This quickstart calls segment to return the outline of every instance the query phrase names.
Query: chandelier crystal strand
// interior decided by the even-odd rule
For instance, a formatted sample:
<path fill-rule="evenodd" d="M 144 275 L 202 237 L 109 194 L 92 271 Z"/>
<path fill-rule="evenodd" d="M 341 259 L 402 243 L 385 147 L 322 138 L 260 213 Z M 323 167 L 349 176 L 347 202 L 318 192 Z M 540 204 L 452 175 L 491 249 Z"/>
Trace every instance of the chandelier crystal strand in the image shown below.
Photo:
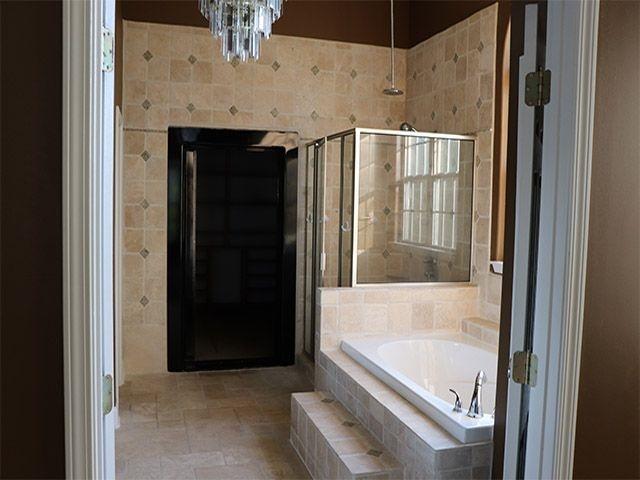
<path fill-rule="evenodd" d="M 214 37 L 220 38 L 222 54 L 229 61 L 236 58 L 244 62 L 250 59 L 257 60 L 260 55 L 260 46 L 262 38 L 267 39 L 271 36 L 273 23 L 281 16 L 283 0 L 199 0 L 201 14 L 209 21 L 209 28 Z"/>

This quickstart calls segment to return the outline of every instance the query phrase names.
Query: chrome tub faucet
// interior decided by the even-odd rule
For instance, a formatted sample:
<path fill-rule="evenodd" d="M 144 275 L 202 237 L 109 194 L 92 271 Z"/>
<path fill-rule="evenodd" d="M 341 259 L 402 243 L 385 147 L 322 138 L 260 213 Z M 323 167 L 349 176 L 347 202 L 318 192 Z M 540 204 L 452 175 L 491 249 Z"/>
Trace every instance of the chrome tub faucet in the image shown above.
<path fill-rule="evenodd" d="M 483 416 L 482 401 L 482 386 L 486 379 L 486 373 L 481 369 L 477 374 L 475 381 L 474 389 L 467 416 L 473 418 L 480 418 Z"/>

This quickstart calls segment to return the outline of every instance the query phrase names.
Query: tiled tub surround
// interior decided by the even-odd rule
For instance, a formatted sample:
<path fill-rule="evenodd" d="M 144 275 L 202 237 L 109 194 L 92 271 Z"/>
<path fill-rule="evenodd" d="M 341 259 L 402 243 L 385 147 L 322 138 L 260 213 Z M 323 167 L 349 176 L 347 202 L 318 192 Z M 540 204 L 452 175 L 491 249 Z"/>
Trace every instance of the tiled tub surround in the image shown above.
<path fill-rule="evenodd" d="M 463 443 L 472 443 L 491 440 L 494 422 L 492 417 L 495 401 L 497 373 L 497 352 L 459 333 L 434 333 L 404 337 L 372 337 L 341 341 L 341 350 L 398 393 Z M 482 387 L 481 405 L 484 415 L 480 418 L 468 418 L 466 408 L 459 412 L 453 412 L 453 396 L 450 389 L 455 390 L 463 402 L 463 407 L 468 406 L 473 394 L 476 376 L 480 370 L 487 374 Z"/>
<path fill-rule="evenodd" d="M 319 288 L 316 322 L 316 350 L 329 350 L 339 348 L 341 340 L 373 335 L 399 335 L 422 334 L 435 331 L 459 332 L 463 318 L 479 317 L 478 287 L 471 285 L 451 286 L 437 285 L 418 285 L 414 286 L 362 286 L 354 288 Z"/>
<path fill-rule="evenodd" d="M 166 252 L 167 126 L 189 126 L 298 131 L 301 145 L 317 137 L 356 126 L 383 128 L 395 127 L 404 121 L 404 97 L 385 97 L 381 92 L 387 83 L 389 48 L 280 36 L 274 36 L 264 44 L 259 63 L 225 62 L 218 53 L 218 45 L 206 28 L 161 25 L 126 21 L 124 31 L 124 90 L 125 154 L 124 177 L 124 296 L 123 337 L 125 373 L 129 374 L 166 372 Z M 304 211 L 304 188 L 298 188 L 298 245 L 303 245 Z M 396 56 L 399 88 L 406 88 L 404 79 L 406 51 L 399 49 Z M 304 149 L 300 148 L 298 185 L 304 185 L 305 169 Z M 302 291 L 303 249 L 298 247 L 298 292 Z M 296 325 L 296 352 L 302 351 L 302 325 Z M 302 303 L 302 296 L 298 295 L 298 311 Z"/>
<path fill-rule="evenodd" d="M 492 451 L 492 442 L 486 442 L 471 444 L 462 444 L 432 420 L 375 377 L 340 350 L 322 351 L 317 360 L 316 389 L 327 392 L 332 398 L 336 398 L 403 466 L 403 478 L 410 479 L 470 478 L 489 479 Z"/>

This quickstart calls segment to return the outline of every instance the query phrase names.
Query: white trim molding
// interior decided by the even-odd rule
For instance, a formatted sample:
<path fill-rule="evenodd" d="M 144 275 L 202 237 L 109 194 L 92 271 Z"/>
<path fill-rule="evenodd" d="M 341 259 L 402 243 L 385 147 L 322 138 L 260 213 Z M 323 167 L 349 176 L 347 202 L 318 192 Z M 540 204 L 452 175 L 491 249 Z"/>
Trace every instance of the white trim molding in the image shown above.
<path fill-rule="evenodd" d="M 567 282 L 565 287 L 567 304 L 565 308 L 562 337 L 563 348 L 560 353 L 560 362 L 558 402 L 558 416 L 555 435 L 557 439 L 556 456 L 554 463 L 553 478 L 573 478 L 573 471 L 576 423 L 584 310 L 590 195 L 595 96 L 599 7 L 599 1 L 593 0 L 583 3 L 581 11 L 577 89 L 576 134 L 574 138 L 572 201 L 570 209 L 569 230 L 569 249 L 566 270 Z"/>
<path fill-rule="evenodd" d="M 551 72 L 551 102 L 545 106 L 542 163 L 542 182 L 538 264 L 533 349 L 538 358 L 538 385 L 531 389 L 527 441 L 525 478 L 572 478 L 574 445 L 579 376 L 585 284 L 595 89 L 595 77 L 599 0 L 547 2 L 547 29 L 546 66 Z"/>
<path fill-rule="evenodd" d="M 98 253 L 102 233 L 98 217 L 100 213 L 100 194 L 96 184 L 96 164 L 101 157 L 101 97 L 100 52 L 102 0 L 82 1 L 67 0 L 63 2 L 63 297 L 65 429 L 66 478 L 94 479 L 104 477 L 103 421 L 101 392 L 102 364 L 100 286 L 100 257 Z"/>

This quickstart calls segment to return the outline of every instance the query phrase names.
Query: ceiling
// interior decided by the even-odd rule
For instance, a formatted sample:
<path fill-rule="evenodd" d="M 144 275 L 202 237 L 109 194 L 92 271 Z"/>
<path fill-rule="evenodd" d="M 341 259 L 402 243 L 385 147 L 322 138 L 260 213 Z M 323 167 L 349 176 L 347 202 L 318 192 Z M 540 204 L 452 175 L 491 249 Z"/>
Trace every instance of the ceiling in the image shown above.
<path fill-rule="evenodd" d="M 389 0 L 286 0 L 283 16 L 274 24 L 273 31 L 277 34 L 385 46 L 389 46 L 390 28 L 389 24 L 390 6 Z M 395 0 L 395 32 L 397 47 L 409 48 L 460 21 L 497 0 Z M 122 17 L 126 20 L 205 27 L 207 23 L 200 13 L 197 0 L 119 0 Z"/>

